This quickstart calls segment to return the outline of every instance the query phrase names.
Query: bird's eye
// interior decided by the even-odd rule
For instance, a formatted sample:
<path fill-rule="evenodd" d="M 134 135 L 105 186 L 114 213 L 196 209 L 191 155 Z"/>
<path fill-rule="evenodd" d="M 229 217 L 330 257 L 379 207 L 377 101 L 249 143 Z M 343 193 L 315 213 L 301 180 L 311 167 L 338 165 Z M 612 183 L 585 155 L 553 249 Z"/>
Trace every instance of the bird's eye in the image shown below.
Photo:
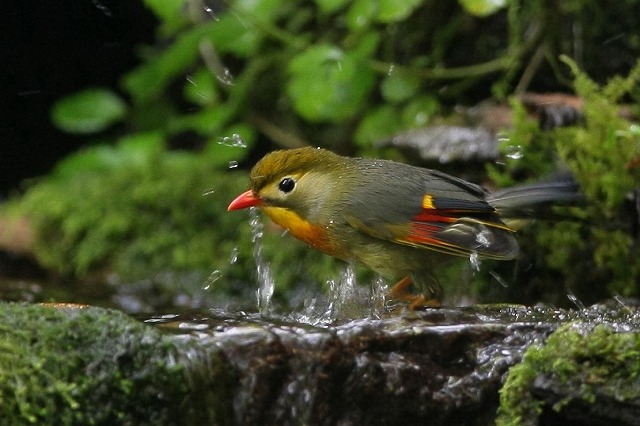
<path fill-rule="evenodd" d="M 295 183 L 294 179 L 290 178 L 286 178 L 282 179 L 278 186 L 281 191 L 285 193 L 289 193 L 290 192 L 294 189 L 295 185 Z"/>

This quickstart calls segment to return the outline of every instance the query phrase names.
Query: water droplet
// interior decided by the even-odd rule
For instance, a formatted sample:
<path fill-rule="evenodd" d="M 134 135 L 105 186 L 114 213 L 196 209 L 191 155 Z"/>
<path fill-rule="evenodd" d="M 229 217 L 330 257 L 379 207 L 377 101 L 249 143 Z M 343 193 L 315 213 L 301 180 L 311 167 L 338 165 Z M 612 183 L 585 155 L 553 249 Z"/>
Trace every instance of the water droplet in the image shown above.
<path fill-rule="evenodd" d="M 512 146 L 508 146 L 505 153 L 506 157 L 511 158 L 509 159 L 517 160 L 521 159 L 524 155 L 523 149 L 521 145 L 510 145 Z"/>
<path fill-rule="evenodd" d="M 572 293 L 570 291 L 567 295 L 568 299 L 580 310 L 584 310 L 586 309 L 585 305 Z"/>
<path fill-rule="evenodd" d="M 238 247 L 234 247 L 230 252 L 229 263 L 232 264 L 236 263 L 238 259 L 239 251 Z"/>
<path fill-rule="evenodd" d="M 231 147 L 246 148 L 247 146 L 241 135 L 235 133 L 230 136 L 221 137 L 217 141 L 218 144 L 227 146 Z"/>
<path fill-rule="evenodd" d="M 92 2 L 96 8 L 102 12 L 105 16 L 111 17 L 113 16 L 113 12 L 106 6 L 99 1 L 97 0 L 92 0 Z"/>
<path fill-rule="evenodd" d="M 387 70 L 387 75 L 390 76 L 394 71 L 395 66 L 394 64 L 390 64 L 389 67 L 388 72 Z"/>
<path fill-rule="evenodd" d="M 469 257 L 469 261 L 472 267 L 476 272 L 480 270 L 480 261 L 479 256 L 477 252 L 472 252 Z"/>
<path fill-rule="evenodd" d="M 224 67 L 221 72 L 220 72 L 216 74 L 216 78 L 222 83 L 226 85 L 230 86 L 234 84 L 234 78 L 229 69 L 225 67 Z"/>
<path fill-rule="evenodd" d="M 207 278 L 204 283 L 204 285 L 203 289 L 205 290 L 209 290 L 213 284 L 217 281 L 222 277 L 222 273 L 218 270 L 214 270 Z"/>
<path fill-rule="evenodd" d="M 494 271 L 489 271 L 490 275 L 503 287 L 508 289 L 509 285 L 499 274 Z"/>
<path fill-rule="evenodd" d="M 206 190 L 203 194 L 203 196 L 208 196 L 214 194 L 216 190 L 214 189 L 208 189 L 210 190 Z"/>
<path fill-rule="evenodd" d="M 203 8 L 204 12 L 212 19 L 216 21 L 219 21 L 219 19 L 214 9 L 210 7 L 205 5 Z"/>
<path fill-rule="evenodd" d="M 477 248 L 488 248 L 491 244 L 491 240 L 490 238 L 491 234 L 489 230 L 485 227 L 481 226 L 479 230 L 476 233 L 476 241 L 478 244 Z"/>
<path fill-rule="evenodd" d="M 228 168 L 231 169 L 237 168 L 239 164 L 238 161 L 234 160 L 230 161 L 229 160 Z"/>

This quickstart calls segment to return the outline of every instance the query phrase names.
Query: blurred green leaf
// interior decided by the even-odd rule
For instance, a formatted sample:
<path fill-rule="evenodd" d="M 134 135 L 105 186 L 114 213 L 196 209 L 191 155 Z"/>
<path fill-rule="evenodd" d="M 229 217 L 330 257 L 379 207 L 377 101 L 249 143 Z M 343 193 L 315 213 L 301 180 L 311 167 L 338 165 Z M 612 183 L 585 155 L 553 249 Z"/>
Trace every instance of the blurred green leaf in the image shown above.
<path fill-rule="evenodd" d="M 123 77 L 122 84 L 136 102 L 143 103 L 160 94 L 171 81 L 183 73 L 195 60 L 199 52 L 199 44 L 210 36 L 211 30 L 219 23 L 214 21 L 194 28 L 179 35 L 169 47 L 150 61 L 132 71 Z"/>
<path fill-rule="evenodd" d="M 346 22 L 349 29 L 353 31 L 361 30 L 367 28 L 370 24 L 374 17 L 377 9 L 375 2 L 368 0 L 357 0 L 352 3 L 346 14 Z"/>
<path fill-rule="evenodd" d="M 464 9 L 469 13 L 473 15 L 481 17 L 485 17 L 490 15 L 507 6 L 507 0 L 459 0 L 459 2 Z"/>
<path fill-rule="evenodd" d="M 429 124 L 431 120 L 440 110 L 440 104 L 435 96 L 425 95 L 414 99 L 405 106 L 402 112 L 402 122 L 405 128 L 412 128 L 423 127 Z"/>
<path fill-rule="evenodd" d="M 252 19 L 243 19 L 241 14 L 228 13 L 221 16 L 210 29 L 211 40 L 215 48 L 218 53 L 232 53 L 240 57 L 248 57 L 256 52 L 263 37 L 262 33 L 256 29 L 252 23 Z"/>
<path fill-rule="evenodd" d="M 194 73 L 188 76 L 187 76 L 184 88 L 184 98 L 194 104 L 202 106 L 211 105 L 218 101 L 219 97 L 217 86 L 211 72 L 207 69 L 202 67 Z"/>
<path fill-rule="evenodd" d="M 338 10 L 348 3 L 349 0 L 315 0 L 322 14 L 330 14 Z"/>
<path fill-rule="evenodd" d="M 253 19 L 272 22 L 285 10 L 284 6 L 285 0 L 236 0 L 233 4 L 233 8 L 234 12 L 243 14 L 245 16 Z"/>
<path fill-rule="evenodd" d="M 115 147 L 110 145 L 98 145 L 80 150 L 66 157 L 56 165 L 54 176 L 59 179 L 66 179 L 84 172 L 102 172 L 137 166 L 148 162 L 163 151 L 165 147 L 163 135 L 157 132 L 131 134 L 122 138 Z"/>
<path fill-rule="evenodd" d="M 291 61 L 289 69 L 291 77 L 287 89 L 287 93 L 292 100 L 295 110 L 303 117 L 311 121 L 332 121 L 337 122 L 354 116 L 363 105 L 363 101 L 369 94 L 374 82 L 374 72 L 351 55 L 332 45 L 322 44 L 311 48 Z"/>
<path fill-rule="evenodd" d="M 383 105 L 369 112 L 360 123 L 355 133 L 354 140 L 360 146 L 369 146 L 374 142 L 380 141 L 385 137 L 395 134 L 401 129 L 400 118 L 400 114 L 397 108 L 391 105 Z"/>
<path fill-rule="evenodd" d="M 84 91 L 73 94 L 58 101 L 54 106 L 51 114 L 53 123 L 59 128 L 67 132 L 72 133 L 88 134 L 98 132 L 104 130 L 116 122 L 124 118 L 127 113 L 127 106 L 123 100 L 111 91 L 104 89 L 89 89 Z"/>
<path fill-rule="evenodd" d="M 388 23 L 401 21 L 410 15 L 424 0 L 405 0 L 401 1 L 395 0 L 380 0 L 377 2 L 378 8 L 376 17 L 379 22 Z"/>
<path fill-rule="evenodd" d="M 381 91 L 385 100 L 389 102 L 396 103 L 404 101 L 414 96 L 420 85 L 420 80 L 416 75 L 397 73 L 399 72 L 394 72 L 385 77 L 381 84 Z"/>
<path fill-rule="evenodd" d="M 162 27 L 163 33 L 168 34 L 172 33 L 186 24 L 187 20 L 183 13 L 184 1 L 182 0 L 144 0 L 145 5 L 155 14 L 162 23 Z"/>

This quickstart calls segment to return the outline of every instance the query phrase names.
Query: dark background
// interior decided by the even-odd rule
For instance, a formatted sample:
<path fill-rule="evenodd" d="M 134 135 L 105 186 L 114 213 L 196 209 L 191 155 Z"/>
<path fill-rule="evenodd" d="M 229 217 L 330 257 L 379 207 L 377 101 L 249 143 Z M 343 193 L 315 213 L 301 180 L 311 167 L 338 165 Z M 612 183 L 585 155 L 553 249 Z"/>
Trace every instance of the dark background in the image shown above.
<path fill-rule="evenodd" d="M 152 14 L 137 0 L 65 0 L 53 2 L 10 0 L 4 4 L 0 25 L 0 55 L 2 65 L 0 71 L 0 197 L 4 197 L 26 179 L 47 173 L 58 159 L 78 148 L 87 139 L 58 131 L 50 122 L 49 113 L 52 104 L 63 96 L 88 87 L 117 87 L 117 80 L 123 73 L 138 63 L 138 47 L 153 42 L 156 23 Z"/>

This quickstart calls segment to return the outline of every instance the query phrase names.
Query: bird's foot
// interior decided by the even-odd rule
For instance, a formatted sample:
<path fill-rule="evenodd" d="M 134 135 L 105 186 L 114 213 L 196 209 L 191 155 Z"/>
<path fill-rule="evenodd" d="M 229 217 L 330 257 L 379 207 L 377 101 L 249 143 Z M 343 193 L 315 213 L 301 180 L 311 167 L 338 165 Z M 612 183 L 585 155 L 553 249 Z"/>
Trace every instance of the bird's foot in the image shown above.
<path fill-rule="evenodd" d="M 442 306 L 441 301 L 436 297 L 428 297 L 423 294 L 416 295 L 409 292 L 408 289 L 412 282 L 411 277 L 404 277 L 395 284 L 388 293 L 388 298 L 393 299 L 401 300 L 409 302 L 408 308 L 412 311 L 428 308 L 438 308 Z"/>
<path fill-rule="evenodd" d="M 443 306 L 440 300 L 436 298 L 427 298 L 425 295 L 422 294 L 418 295 L 414 295 L 408 307 L 410 311 L 426 309 L 427 308 L 439 308 Z"/>

